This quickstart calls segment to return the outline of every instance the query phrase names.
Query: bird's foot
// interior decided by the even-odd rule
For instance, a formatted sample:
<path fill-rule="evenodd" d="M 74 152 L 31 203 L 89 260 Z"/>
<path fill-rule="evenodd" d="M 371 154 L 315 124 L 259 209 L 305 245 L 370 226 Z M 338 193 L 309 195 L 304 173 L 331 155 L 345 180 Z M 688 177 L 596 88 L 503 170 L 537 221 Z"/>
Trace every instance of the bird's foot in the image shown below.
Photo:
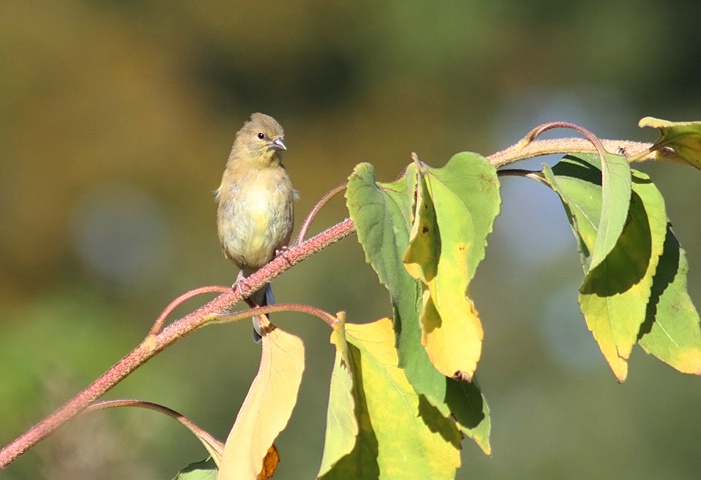
<path fill-rule="evenodd" d="M 244 289 L 249 290 L 250 290 L 250 286 L 247 282 L 246 278 L 240 270 L 235 281 L 233 285 L 232 286 L 232 290 L 242 292 Z"/>

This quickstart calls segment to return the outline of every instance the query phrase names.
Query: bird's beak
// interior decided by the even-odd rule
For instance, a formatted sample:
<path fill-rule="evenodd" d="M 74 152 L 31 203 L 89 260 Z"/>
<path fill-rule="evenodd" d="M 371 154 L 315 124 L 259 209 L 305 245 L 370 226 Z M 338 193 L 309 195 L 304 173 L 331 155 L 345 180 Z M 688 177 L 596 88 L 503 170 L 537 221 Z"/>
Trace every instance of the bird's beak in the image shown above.
<path fill-rule="evenodd" d="M 271 149 L 278 151 L 286 151 L 287 149 L 285 144 L 282 138 L 281 138 L 274 140 L 271 145 Z"/>

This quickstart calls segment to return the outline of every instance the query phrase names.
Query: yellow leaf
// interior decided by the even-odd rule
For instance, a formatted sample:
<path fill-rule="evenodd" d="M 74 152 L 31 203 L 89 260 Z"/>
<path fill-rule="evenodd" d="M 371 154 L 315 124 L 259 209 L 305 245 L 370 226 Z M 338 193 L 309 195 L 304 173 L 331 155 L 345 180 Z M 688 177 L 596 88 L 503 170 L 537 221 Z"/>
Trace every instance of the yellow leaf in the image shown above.
<path fill-rule="evenodd" d="M 651 117 L 645 117 L 639 121 L 639 127 L 649 127 L 658 128 L 661 132 L 661 137 L 653 146 L 651 150 L 658 150 L 664 147 L 671 147 L 684 161 L 698 169 L 701 169 L 701 122 L 672 122 Z"/>
<path fill-rule="evenodd" d="M 237 480 L 256 479 L 263 469 L 263 461 L 277 436 L 287 424 L 296 402 L 304 368 L 304 346 L 299 338 L 277 328 L 262 336 L 262 355 L 259 370 L 249 390 L 226 442 L 221 462 L 218 480 Z"/>
<path fill-rule="evenodd" d="M 421 280 L 423 289 L 423 309 L 421 314 L 422 334 L 422 343 L 433 365 L 445 376 L 462 380 L 471 380 L 481 354 L 483 331 L 476 311 L 467 295 L 468 279 L 468 261 L 475 238 L 475 233 L 470 212 L 460 198 L 429 171 L 419 170 L 416 205 L 409 246 L 404 257 L 406 269 L 416 280 Z"/>

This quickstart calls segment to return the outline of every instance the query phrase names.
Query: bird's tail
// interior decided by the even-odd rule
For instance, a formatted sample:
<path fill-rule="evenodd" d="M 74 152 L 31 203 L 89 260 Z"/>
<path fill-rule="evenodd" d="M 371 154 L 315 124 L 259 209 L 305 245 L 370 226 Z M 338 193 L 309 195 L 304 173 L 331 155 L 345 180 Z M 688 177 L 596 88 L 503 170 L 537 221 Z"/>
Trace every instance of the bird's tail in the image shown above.
<path fill-rule="evenodd" d="M 257 305 L 262 306 L 275 305 L 275 300 L 270 283 L 267 283 L 264 288 L 262 288 L 252 295 L 251 298 Z M 256 343 L 260 342 L 262 338 L 262 333 L 258 317 L 252 317 L 253 327 L 253 338 Z M 266 318 L 270 319 L 270 315 L 266 314 Z"/>

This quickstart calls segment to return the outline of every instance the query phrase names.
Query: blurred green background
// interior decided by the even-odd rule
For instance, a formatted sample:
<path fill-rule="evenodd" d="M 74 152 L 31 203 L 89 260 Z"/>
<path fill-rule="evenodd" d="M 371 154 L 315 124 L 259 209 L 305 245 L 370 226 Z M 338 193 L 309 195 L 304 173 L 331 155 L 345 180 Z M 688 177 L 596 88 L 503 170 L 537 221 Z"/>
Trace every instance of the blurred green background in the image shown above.
<path fill-rule="evenodd" d="M 301 219 L 325 191 L 344 181 L 357 162 L 373 162 L 381 180 L 393 180 L 414 152 L 436 167 L 461 150 L 488 154 L 512 144 L 539 122 L 565 120 L 583 124 L 602 137 L 653 141 L 657 132 L 637 129 L 638 118 L 648 115 L 675 120 L 701 119 L 701 2 L 666 3 L 650 0 L 606 1 L 313 1 L 26 1 L 7 0 L 0 7 L 0 415 L 0 444 L 5 444 L 86 385 L 139 342 L 160 310 L 178 294 L 202 285 L 233 283 L 237 271 L 221 255 L 215 231 L 213 198 L 235 133 L 253 110 L 274 115 L 286 129 L 286 165 L 301 196 L 295 211 Z M 556 196 L 528 179 L 506 178 L 503 182 L 503 208 L 472 289 L 485 327 L 485 346 L 478 376 L 492 411 L 492 458 L 466 439 L 458 478 L 511 479 L 696 478 L 701 470 L 701 388 L 698 378 L 682 375 L 635 348 L 628 381 L 619 386 L 601 358 L 577 308 L 576 294 L 581 275 L 576 246 Z M 165 479 L 207 454 L 181 426 L 150 411 L 114 410 L 84 416 L 21 458 L 0 475 L 9 479 L 139 478 Z M 205 328 L 156 357 L 108 395 L 157 401 L 180 411 L 223 440 L 257 369 L 258 347 L 250 341 L 250 323 Z M 277 301 L 309 303 L 334 312 L 346 309 L 350 321 L 365 322 L 390 313 L 387 295 L 375 280 L 353 236 L 275 280 Z M 278 324 L 302 336 L 308 348 L 307 371 L 296 413 L 277 443 L 283 459 L 275 479 L 313 478 L 321 458 L 329 375 L 333 354 L 325 324 L 299 315 L 278 315 Z M 701 303 L 701 216 L 688 204 L 698 199 L 701 173 L 679 166 L 643 165 L 665 196 L 676 234 L 689 253 L 691 297 Z M 345 217 L 342 200 L 336 200 L 314 224 L 317 231 Z M 178 310 L 183 314 L 205 301 L 203 297 Z"/>

